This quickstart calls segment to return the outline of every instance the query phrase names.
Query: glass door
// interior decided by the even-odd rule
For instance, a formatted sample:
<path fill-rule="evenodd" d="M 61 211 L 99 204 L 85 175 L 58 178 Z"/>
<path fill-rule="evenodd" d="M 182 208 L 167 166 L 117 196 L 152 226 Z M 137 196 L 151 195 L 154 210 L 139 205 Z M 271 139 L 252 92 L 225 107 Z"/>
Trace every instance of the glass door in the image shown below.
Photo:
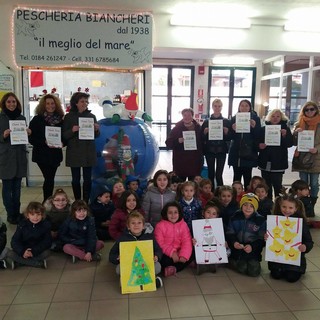
<path fill-rule="evenodd" d="M 237 112 L 239 103 L 242 99 L 248 99 L 254 105 L 256 74 L 256 68 L 236 67 L 210 67 L 209 72 L 209 102 L 210 100 L 209 109 L 209 115 L 211 112 L 212 101 L 216 98 L 220 98 L 223 103 L 222 113 L 223 117 L 229 118 Z"/>
<path fill-rule="evenodd" d="M 182 119 L 181 111 L 185 108 L 192 107 L 193 95 L 194 71 L 193 67 L 156 66 L 155 66 L 152 70 L 152 100 L 151 115 L 153 119 L 152 126 L 152 130 L 161 149 L 165 149 L 165 141 L 169 133 L 176 123 Z"/>

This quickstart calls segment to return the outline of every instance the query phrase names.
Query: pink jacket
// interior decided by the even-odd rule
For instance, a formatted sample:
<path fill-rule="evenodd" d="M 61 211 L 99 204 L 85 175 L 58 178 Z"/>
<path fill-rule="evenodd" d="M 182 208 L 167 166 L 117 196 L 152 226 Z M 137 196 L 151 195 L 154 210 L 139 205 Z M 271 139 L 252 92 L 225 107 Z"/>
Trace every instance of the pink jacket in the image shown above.
<path fill-rule="evenodd" d="M 170 257 L 172 257 L 173 252 L 177 252 L 178 256 L 189 260 L 192 253 L 192 241 L 190 232 L 186 223 L 183 219 L 177 223 L 173 223 L 166 220 L 162 220 L 156 225 L 155 230 L 155 236 L 156 240 L 160 246 L 164 254 Z"/>

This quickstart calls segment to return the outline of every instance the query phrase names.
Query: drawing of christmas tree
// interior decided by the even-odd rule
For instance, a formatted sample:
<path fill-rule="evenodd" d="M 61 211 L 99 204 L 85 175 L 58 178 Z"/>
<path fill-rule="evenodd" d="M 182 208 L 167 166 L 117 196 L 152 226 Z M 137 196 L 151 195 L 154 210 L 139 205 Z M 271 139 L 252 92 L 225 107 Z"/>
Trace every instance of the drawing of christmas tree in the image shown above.
<path fill-rule="evenodd" d="M 144 259 L 138 247 L 136 247 L 134 253 L 132 263 L 132 268 L 130 276 L 128 283 L 128 286 L 140 286 L 140 289 L 143 290 L 143 285 L 144 285 L 152 283 L 152 279 L 150 275 L 148 266 L 144 260 Z"/>

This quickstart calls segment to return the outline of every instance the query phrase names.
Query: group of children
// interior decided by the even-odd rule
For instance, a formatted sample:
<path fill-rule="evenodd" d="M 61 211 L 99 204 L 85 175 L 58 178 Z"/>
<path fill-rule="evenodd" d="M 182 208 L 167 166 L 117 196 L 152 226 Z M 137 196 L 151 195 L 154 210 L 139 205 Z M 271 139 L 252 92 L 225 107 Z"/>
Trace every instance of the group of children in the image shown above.
<path fill-rule="evenodd" d="M 116 265 L 118 274 L 120 261 L 119 243 L 123 241 L 153 240 L 154 250 L 155 273 L 170 276 L 180 271 L 190 264 L 195 265 L 194 245 L 192 220 L 222 217 L 226 241 L 225 247 L 229 252 L 229 265 L 241 273 L 257 277 L 260 273 L 261 253 L 267 239 L 266 224 L 266 216 L 272 214 L 303 218 L 302 243 L 297 247 L 301 253 L 301 265 L 297 266 L 268 262 L 272 278 L 284 278 L 291 282 L 297 281 L 306 269 L 305 254 L 312 249 L 313 243 L 307 224 L 305 209 L 307 202 L 309 186 L 298 180 L 293 183 L 289 195 L 277 196 L 274 204 L 268 192 L 268 188 L 261 177 L 254 176 L 246 191 L 239 181 L 235 181 L 232 186 L 221 186 L 213 190 L 211 181 L 197 176 L 197 181 L 181 181 L 164 170 L 159 170 L 155 174 L 150 184 L 145 190 L 141 190 L 138 179 L 131 177 L 126 185 L 120 180 L 115 182 L 111 191 L 105 186 L 96 186 L 93 190 L 91 200 L 89 204 L 82 200 L 77 200 L 72 203 L 63 189 L 58 189 L 43 205 L 37 202 L 30 202 L 11 240 L 11 250 L 6 249 L 5 224 L 0 222 L 0 267 L 6 268 L 5 257 L 9 258 L 13 269 L 19 264 L 47 268 L 46 260 L 50 253 L 50 249 L 54 251 L 62 251 L 71 256 L 74 263 L 78 259 L 90 262 L 101 259 L 99 252 L 104 246 L 104 240 L 114 239 L 115 243 L 110 251 L 109 261 Z M 159 275 L 156 279 L 158 288 L 163 284 Z M 208 270 L 197 266 L 197 274 Z M 216 271 L 215 265 L 209 270 Z"/>

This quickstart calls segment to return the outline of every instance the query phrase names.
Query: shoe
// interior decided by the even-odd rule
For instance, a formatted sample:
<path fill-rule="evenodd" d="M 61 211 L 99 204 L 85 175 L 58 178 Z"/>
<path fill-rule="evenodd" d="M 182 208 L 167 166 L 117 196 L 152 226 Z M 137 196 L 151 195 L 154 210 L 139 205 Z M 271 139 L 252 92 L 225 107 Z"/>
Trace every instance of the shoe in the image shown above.
<path fill-rule="evenodd" d="M 43 268 L 46 269 L 47 269 L 47 262 L 45 258 L 43 261 Z"/>
<path fill-rule="evenodd" d="M 208 270 L 209 268 L 208 272 L 209 271 L 212 273 L 216 273 L 217 269 L 216 265 L 214 264 L 212 264 L 208 266 Z"/>
<path fill-rule="evenodd" d="M 6 269 L 7 268 L 6 261 L 4 260 L 0 260 L 0 269 Z"/>
<path fill-rule="evenodd" d="M 173 276 L 176 275 L 176 267 L 172 266 L 169 266 L 165 268 L 164 273 L 165 277 Z"/>
<path fill-rule="evenodd" d="M 162 277 L 157 276 L 155 280 L 156 284 L 156 288 L 159 288 L 163 287 L 163 282 L 161 278 Z"/>
<path fill-rule="evenodd" d="M 196 273 L 197 275 L 201 275 L 204 271 L 203 265 L 199 264 L 197 264 L 196 269 Z"/>
<path fill-rule="evenodd" d="M 7 218 L 7 221 L 9 224 L 16 225 L 18 224 L 18 220 L 16 219 Z"/>
<path fill-rule="evenodd" d="M 77 257 L 76 256 L 72 256 L 72 262 L 74 265 L 77 261 Z"/>
<path fill-rule="evenodd" d="M 11 264 L 11 268 L 13 271 L 16 267 L 15 263 L 12 259 Z"/>
<path fill-rule="evenodd" d="M 98 253 L 94 253 L 92 256 L 92 260 L 95 261 L 101 261 L 101 254 Z"/>

